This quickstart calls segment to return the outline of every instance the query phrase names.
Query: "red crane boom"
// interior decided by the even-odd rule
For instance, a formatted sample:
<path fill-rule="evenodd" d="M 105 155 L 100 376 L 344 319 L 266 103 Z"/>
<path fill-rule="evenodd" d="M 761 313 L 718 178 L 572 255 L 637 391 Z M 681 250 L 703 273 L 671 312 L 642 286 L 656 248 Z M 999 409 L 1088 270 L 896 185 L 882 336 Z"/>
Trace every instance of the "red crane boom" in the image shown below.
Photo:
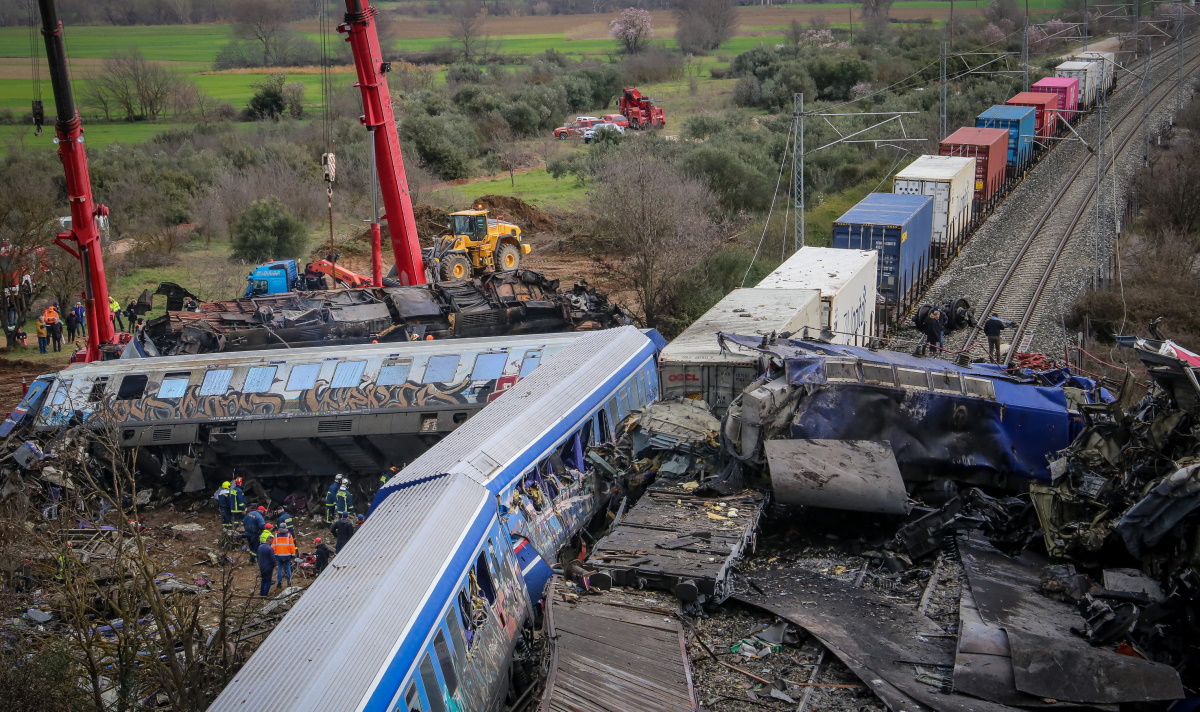
<path fill-rule="evenodd" d="M 57 115 L 55 125 L 58 154 L 64 167 L 67 193 L 72 221 L 70 231 L 56 235 L 55 243 L 80 260 L 84 284 L 84 302 L 86 310 L 87 336 L 86 362 L 96 361 L 101 359 L 100 345 L 118 343 L 109 307 L 109 295 L 100 244 L 100 236 L 96 217 L 108 214 L 108 208 L 94 202 L 84 142 L 82 122 L 75 106 L 65 54 L 62 24 L 59 20 L 53 0 L 38 0 Z"/>
<path fill-rule="evenodd" d="M 424 264 L 397 131 L 385 74 L 391 66 L 383 61 L 379 39 L 374 19 L 377 11 L 368 0 L 346 0 L 347 11 L 344 23 L 338 26 L 338 32 L 346 34 L 351 47 L 363 99 L 364 113 L 359 119 L 371 133 L 377 158 L 376 166 L 396 264 L 397 277 L 402 285 L 426 284 Z"/>

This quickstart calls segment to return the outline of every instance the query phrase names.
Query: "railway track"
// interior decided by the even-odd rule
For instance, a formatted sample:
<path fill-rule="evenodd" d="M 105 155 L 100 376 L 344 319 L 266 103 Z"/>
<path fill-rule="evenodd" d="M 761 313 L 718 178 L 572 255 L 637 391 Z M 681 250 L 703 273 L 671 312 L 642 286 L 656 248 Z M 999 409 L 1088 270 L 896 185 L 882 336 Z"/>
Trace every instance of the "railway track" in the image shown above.
<path fill-rule="evenodd" d="M 1052 281 L 1057 264 L 1086 216 L 1091 212 L 1095 197 L 1095 154 L 1089 152 L 1069 171 L 1055 195 L 1047 201 L 994 289 L 984 309 L 976 312 L 981 324 L 972 328 L 961 348 L 964 352 L 974 347 L 982 335 L 982 322 L 993 312 L 1018 324 L 1005 365 L 1009 364 L 1030 331 L 1030 326 L 1042 298 Z M 1135 100 L 1125 100 L 1123 109 L 1115 118 L 1109 119 L 1109 128 L 1104 135 L 1111 147 L 1105 153 L 1104 175 L 1108 174 L 1131 141 L 1140 136 L 1144 106 Z M 1150 114 L 1172 97 L 1175 89 L 1174 77 L 1162 71 L 1175 61 L 1173 47 L 1168 45 L 1154 61 L 1148 81 L 1155 82 L 1149 92 Z M 1197 37 L 1185 41 L 1183 74 L 1188 75 L 1200 66 L 1200 54 L 1195 51 Z M 1140 85 L 1136 77 L 1126 83 L 1124 99 Z M 1074 206 L 1065 212 L 1063 206 Z"/>

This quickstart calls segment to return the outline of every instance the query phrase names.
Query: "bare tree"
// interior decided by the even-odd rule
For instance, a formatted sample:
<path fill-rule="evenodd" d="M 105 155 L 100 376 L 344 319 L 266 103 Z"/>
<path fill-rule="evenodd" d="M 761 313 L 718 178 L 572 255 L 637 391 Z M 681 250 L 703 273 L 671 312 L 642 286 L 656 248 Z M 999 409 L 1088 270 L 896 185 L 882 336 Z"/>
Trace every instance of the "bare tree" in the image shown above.
<path fill-rule="evenodd" d="M 687 176 L 675 166 L 642 156 L 619 153 L 606 161 L 597 173 L 595 188 L 589 193 L 588 224 L 593 234 L 594 258 L 607 276 L 624 289 L 630 290 L 636 295 L 646 325 L 655 328 L 667 326 L 684 274 L 719 248 L 724 238 L 724 228 L 707 209 L 718 202 L 703 183 Z"/>
<path fill-rule="evenodd" d="M 675 0 L 674 6 L 677 25 L 676 38 L 681 48 L 686 52 L 701 52 L 714 50 L 721 44 L 731 38 L 736 33 L 739 23 L 737 11 L 732 0 Z"/>
<path fill-rule="evenodd" d="M 94 106 L 104 106 L 107 117 L 110 106 L 123 112 L 127 121 L 143 118 L 155 120 L 169 105 L 178 85 L 178 78 L 160 63 L 147 61 L 138 48 L 134 47 L 123 51 L 114 51 L 104 62 L 102 70 L 88 82 L 85 99 Z M 105 97 L 102 101 L 100 95 Z"/>
<path fill-rule="evenodd" d="M 114 102 L 106 86 L 100 78 L 102 74 L 94 73 L 82 82 L 82 87 L 79 93 L 81 104 L 98 110 L 103 113 L 105 121 L 111 121 L 111 113 L 114 107 Z"/>
<path fill-rule="evenodd" d="M 890 8 L 893 0 L 862 0 L 862 13 L 865 18 L 887 18 L 889 14 Z"/>
<path fill-rule="evenodd" d="M 238 38 L 256 41 L 260 46 L 262 57 L 262 66 L 274 66 L 281 49 L 281 44 L 285 41 L 289 11 L 289 4 L 284 0 L 260 0 L 256 2 L 238 2 L 233 7 L 234 32 Z"/>
<path fill-rule="evenodd" d="M 10 320 L 21 325 L 28 319 L 33 300 L 43 287 L 43 279 L 52 251 L 60 249 L 51 243 L 57 226 L 54 197 L 58 193 L 49 182 L 30 171 L 22 171 L 18 165 L 12 170 L 0 177 L 0 256 L 0 318 L 3 322 L 7 344 L 10 348 L 15 345 Z"/>
<path fill-rule="evenodd" d="M 492 132 L 491 137 L 487 143 L 487 148 L 499 158 L 501 168 L 510 175 L 510 184 L 515 187 L 515 172 L 533 158 L 508 125 L 504 124 Z"/>
<path fill-rule="evenodd" d="M 450 36 L 459 49 L 463 62 L 469 63 L 486 54 L 490 44 L 490 38 L 485 31 L 486 11 L 478 0 L 463 0 L 452 7 L 450 13 L 451 21 Z"/>

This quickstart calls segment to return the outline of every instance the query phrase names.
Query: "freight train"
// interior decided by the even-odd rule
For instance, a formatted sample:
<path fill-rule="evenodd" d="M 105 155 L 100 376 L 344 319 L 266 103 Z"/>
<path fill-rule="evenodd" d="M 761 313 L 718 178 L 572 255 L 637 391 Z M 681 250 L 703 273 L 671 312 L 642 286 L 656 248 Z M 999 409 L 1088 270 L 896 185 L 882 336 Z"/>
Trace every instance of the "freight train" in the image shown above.
<path fill-rule="evenodd" d="M 327 571 L 322 573 L 211 706 L 210 712 L 289 710 L 309 712 L 431 712 L 500 710 L 507 695 L 518 696 L 528 689 L 536 662 L 525 651 L 525 637 L 560 549 L 603 508 L 612 487 L 604 471 L 585 459 L 587 447 L 613 441 L 620 423 L 629 413 L 658 399 L 655 339 L 631 326 L 585 335 L 568 345 L 479 414 L 391 479 L 377 494 L 369 518 Z"/>
<path fill-rule="evenodd" d="M 833 223 L 833 248 L 878 251 L 877 285 L 881 305 L 873 318 L 877 330 L 884 331 L 898 324 L 898 318 L 914 306 L 924 288 L 944 264 L 957 255 L 967 238 L 1047 150 L 1090 110 L 1115 88 L 1115 54 L 1106 52 L 1088 52 L 1055 68 L 1055 76 L 1036 81 L 1028 91 L 1016 94 L 1004 104 L 990 107 L 979 114 L 974 126 L 957 129 L 939 143 L 938 155 L 923 155 L 893 176 L 893 193 L 871 193 Z M 789 286 L 800 289 L 818 288 L 800 281 Z"/>

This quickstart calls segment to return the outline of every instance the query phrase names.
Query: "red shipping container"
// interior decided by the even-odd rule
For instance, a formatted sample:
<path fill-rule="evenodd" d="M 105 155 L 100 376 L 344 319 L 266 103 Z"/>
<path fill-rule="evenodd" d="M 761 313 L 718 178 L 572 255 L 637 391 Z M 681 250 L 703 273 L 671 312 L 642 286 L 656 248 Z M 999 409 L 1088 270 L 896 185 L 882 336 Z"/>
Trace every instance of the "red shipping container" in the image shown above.
<path fill-rule="evenodd" d="M 1050 137 L 1055 136 L 1058 128 L 1058 111 L 1061 96 L 1057 93 L 1037 92 L 1030 91 L 1016 94 L 1006 102 L 1007 105 L 1020 106 L 1026 106 L 1035 108 L 1035 132 L 1038 137 Z"/>
<path fill-rule="evenodd" d="M 1079 106 L 1079 83 L 1077 78 L 1059 77 L 1048 77 L 1035 82 L 1030 89 L 1033 92 L 1058 94 L 1060 98 L 1059 103 L 1059 118 L 1063 121 L 1072 121 Z"/>
<path fill-rule="evenodd" d="M 984 204 L 993 197 L 1003 184 L 1006 170 L 1009 138 L 1008 129 L 963 127 L 941 141 L 938 155 L 947 156 L 972 157 L 976 159 L 975 199 Z"/>

